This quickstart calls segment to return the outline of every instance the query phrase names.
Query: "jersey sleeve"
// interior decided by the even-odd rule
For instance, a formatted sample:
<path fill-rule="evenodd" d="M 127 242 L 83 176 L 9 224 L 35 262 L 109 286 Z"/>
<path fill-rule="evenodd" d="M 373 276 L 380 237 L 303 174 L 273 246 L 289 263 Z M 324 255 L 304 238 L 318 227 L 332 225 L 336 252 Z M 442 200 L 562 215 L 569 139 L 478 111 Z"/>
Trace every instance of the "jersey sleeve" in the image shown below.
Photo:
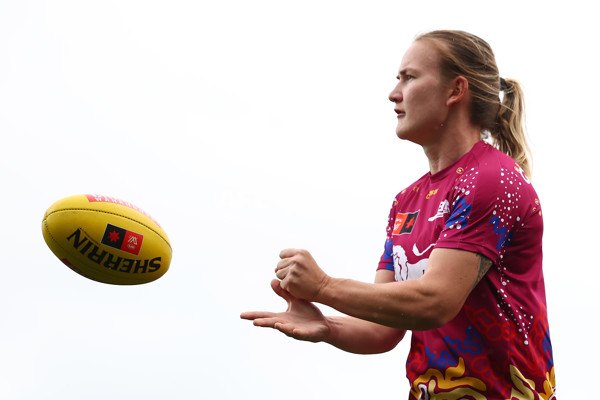
<path fill-rule="evenodd" d="M 497 262 L 503 250 L 510 242 L 515 230 L 522 226 L 530 205 L 531 196 L 529 192 L 530 184 L 519 167 L 515 165 L 512 169 L 500 166 L 492 167 L 486 165 L 481 168 L 473 168 L 465 172 L 462 177 L 457 180 L 450 197 L 451 210 L 448 218 L 436 244 L 437 248 L 454 248 L 473 252 L 481 254 L 495 262 Z"/>
<path fill-rule="evenodd" d="M 377 270 L 385 269 L 389 270 L 394 271 L 393 258 L 393 249 L 392 234 L 394 226 L 396 205 L 397 205 L 397 200 L 395 200 L 391 208 L 390 213 L 388 219 L 388 224 L 386 230 L 386 238 L 384 246 L 384 251 L 381 257 L 378 265 Z"/>

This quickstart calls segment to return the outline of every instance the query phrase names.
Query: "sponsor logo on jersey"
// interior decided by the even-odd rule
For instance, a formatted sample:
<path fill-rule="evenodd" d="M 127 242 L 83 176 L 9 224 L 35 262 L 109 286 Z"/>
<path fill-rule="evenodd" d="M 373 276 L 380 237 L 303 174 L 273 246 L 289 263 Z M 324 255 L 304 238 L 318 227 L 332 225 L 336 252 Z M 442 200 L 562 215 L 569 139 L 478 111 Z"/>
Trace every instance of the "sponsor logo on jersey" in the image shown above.
<path fill-rule="evenodd" d="M 107 224 L 101 243 L 106 245 L 138 256 L 139 254 L 143 239 L 143 235 L 131 231 L 109 224 Z"/>
<path fill-rule="evenodd" d="M 436 193 L 437 195 L 437 193 L 439 189 L 434 189 L 430 191 L 429 191 L 427 195 L 426 194 L 426 199 L 430 199 L 430 197 L 434 196 Z"/>
<path fill-rule="evenodd" d="M 397 213 L 396 215 L 394 224 L 393 235 L 410 234 L 414 228 L 419 212 L 419 211 L 409 213 Z"/>
<path fill-rule="evenodd" d="M 436 214 L 428 219 L 429 222 L 434 221 L 434 220 L 439 218 L 443 218 L 445 214 L 450 213 L 450 208 L 449 201 L 445 199 L 439 204 Z"/>

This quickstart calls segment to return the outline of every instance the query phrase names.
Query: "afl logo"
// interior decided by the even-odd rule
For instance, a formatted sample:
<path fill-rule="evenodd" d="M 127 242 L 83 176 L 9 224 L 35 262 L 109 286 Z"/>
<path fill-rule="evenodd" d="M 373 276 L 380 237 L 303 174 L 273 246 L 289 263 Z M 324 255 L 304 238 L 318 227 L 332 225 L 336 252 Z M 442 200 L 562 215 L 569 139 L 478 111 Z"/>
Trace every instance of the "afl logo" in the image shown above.
<path fill-rule="evenodd" d="M 419 212 L 418 211 L 411 213 L 397 213 L 394 224 L 393 235 L 410 234 L 412 231 L 416 222 Z"/>
<path fill-rule="evenodd" d="M 109 224 L 107 224 L 101 243 L 108 246 L 136 255 L 139 255 L 143 239 L 143 235 Z"/>

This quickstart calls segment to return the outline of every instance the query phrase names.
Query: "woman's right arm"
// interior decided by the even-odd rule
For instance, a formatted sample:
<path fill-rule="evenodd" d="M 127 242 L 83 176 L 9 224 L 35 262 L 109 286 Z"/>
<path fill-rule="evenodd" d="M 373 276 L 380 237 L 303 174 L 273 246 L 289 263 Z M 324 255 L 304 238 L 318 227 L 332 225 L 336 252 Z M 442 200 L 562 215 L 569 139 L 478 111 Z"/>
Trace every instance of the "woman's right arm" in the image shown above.
<path fill-rule="evenodd" d="M 272 280 L 271 285 L 276 294 L 286 300 L 288 307 L 286 311 L 277 313 L 261 311 L 243 312 L 240 318 L 252 320 L 256 326 L 274 328 L 295 339 L 314 342 L 325 342 L 345 351 L 360 354 L 372 354 L 386 352 L 394 348 L 405 334 L 404 330 L 388 327 L 364 320 L 349 316 L 339 316 L 325 317 L 315 305 L 309 302 L 296 298 L 286 291 L 282 289 L 278 280 Z M 394 271 L 380 270 L 376 274 L 375 283 L 394 282 Z"/>
<path fill-rule="evenodd" d="M 328 338 L 324 340 L 326 342 L 345 351 L 360 354 L 373 354 L 386 352 L 392 350 L 402 339 L 407 331 L 381 325 L 349 316 L 333 316 L 331 317 L 326 317 L 330 328 Z M 376 272 L 375 283 L 381 283 L 394 282 L 395 280 L 393 271 L 381 269 Z"/>

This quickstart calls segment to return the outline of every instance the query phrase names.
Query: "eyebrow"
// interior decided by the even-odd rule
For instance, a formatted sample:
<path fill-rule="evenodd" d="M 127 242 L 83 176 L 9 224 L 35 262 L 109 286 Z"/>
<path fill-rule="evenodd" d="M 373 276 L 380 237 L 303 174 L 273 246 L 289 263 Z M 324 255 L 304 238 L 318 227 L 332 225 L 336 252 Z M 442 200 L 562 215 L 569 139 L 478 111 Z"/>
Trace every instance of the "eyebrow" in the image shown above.
<path fill-rule="evenodd" d="M 405 68 L 399 71 L 399 73 L 397 77 L 398 79 L 402 76 L 405 76 L 410 74 L 414 74 L 414 69 L 410 68 Z"/>

